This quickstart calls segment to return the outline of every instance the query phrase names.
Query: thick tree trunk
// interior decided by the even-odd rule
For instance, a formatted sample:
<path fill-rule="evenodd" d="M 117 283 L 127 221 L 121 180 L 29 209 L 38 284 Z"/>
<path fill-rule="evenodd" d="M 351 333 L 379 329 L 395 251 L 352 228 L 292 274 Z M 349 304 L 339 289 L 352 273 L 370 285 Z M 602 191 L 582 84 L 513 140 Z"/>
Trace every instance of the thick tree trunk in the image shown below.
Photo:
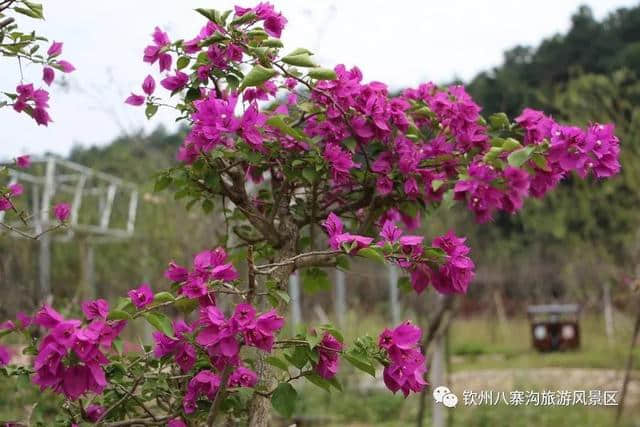
<path fill-rule="evenodd" d="M 266 427 L 270 425 L 271 411 L 271 403 L 269 398 L 255 393 L 249 407 L 249 427 Z M 288 215 L 283 215 L 284 219 L 280 226 L 280 233 L 288 237 L 284 243 L 282 248 L 278 249 L 279 257 L 274 261 L 279 262 L 291 258 L 296 255 L 296 246 L 299 235 L 299 231 L 297 227 L 293 222 L 288 220 Z M 257 367 L 259 378 L 259 383 L 262 389 L 273 390 L 277 384 L 270 365 L 265 362 L 266 355 L 262 352 L 258 352 L 257 359 Z M 287 290 L 290 275 L 294 270 L 294 264 L 279 267 L 274 273 L 272 277 L 279 285 L 280 289 Z"/>

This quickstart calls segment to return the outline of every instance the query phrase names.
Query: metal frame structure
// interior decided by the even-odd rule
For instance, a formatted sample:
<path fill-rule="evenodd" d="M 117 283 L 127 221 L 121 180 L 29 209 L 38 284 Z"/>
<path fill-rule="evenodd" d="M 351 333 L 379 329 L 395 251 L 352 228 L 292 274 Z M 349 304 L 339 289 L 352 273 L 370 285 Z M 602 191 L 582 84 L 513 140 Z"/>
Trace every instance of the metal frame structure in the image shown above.
<path fill-rule="evenodd" d="M 31 213 L 30 224 L 35 235 L 39 235 L 39 273 L 40 295 L 43 299 L 51 295 L 50 280 L 50 248 L 52 239 L 67 241 L 78 238 L 85 247 L 86 252 L 83 260 L 87 286 L 93 289 L 93 252 L 95 244 L 130 238 L 134 234 L 139 195 L 137 186 L 119 178 L 52 155 L 47 155 L 42 157 L 32 158 L 32 167 L 27 171 L 9 169 L 9 184 L 20 182 L 24 184 L 26 199 L 30 201 L 27 211 Z M 56 194 L 66 194 L 70 202 L 71 212 L 68 226 L 65 233 L 41 233 L 56 224 L 51 215 L 50 209 Z M 122 194 L 128 201 L 126 221 L 120 226 L 116 225 L 112 219 L 113 208 L 116 203 L 116 194 Z M 97 201 L 96 211 L 98 215 L 97 219 L 82 215 L 81 206 L 87 206 L 87 200 L 93 196 Z M 6 212 L 0 212 L 0 221 L 4 221 Z M 14 226 L 23 226 L 15 221 L 7 224 Z M 22 237 L 17 234 L 9 232 L 10 237 Z"/>

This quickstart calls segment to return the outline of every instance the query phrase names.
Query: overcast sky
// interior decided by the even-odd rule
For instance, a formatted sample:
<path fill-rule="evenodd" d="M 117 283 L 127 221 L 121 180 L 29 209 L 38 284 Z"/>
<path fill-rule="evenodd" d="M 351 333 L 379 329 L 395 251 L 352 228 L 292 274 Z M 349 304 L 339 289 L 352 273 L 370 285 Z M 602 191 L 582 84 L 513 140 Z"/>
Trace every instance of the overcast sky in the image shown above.
<path fill-rule="evenodd" d="M 535 45 L 545 37 L 569 29 L 571 15 L 582 4 L 589 4 L 598 20 L 617 7 L 636 5 L 638 0 L 539 0 L 534 2 L 521 0 L 449 0 L 445 1 L 423 0 L 314 1 L 274 0 L 274 5 L 290 20 L 282 37 L 287 48 L 305 47 L 315 51 L 318 63 L 331 67 L 336 64 L 357 65 L 363 70 L 365 80 L 380 80 L 395 88 L 413 85 L 430 80 L 441 82 L 457 77 L 468 81 L 476 72 L 501 64 L 503 50 L 518 44 Z M 78 69 L 67 78 L 66 85 L 53 87 L 50 113 L 54 121 L 48 128 L 39 127 L 25 115 L 19 115 L 7 108 L 0 109 L 0 158 L 8 158 L 25 153 L 37 154 L 49 150 L 66 156 L 73 145 L 98 145 L 107 143 L 120 134 L 142 128 L 150 130 L 162 123 L 170 127 L 173 121 L 171 115 L 158 115 L 148 123 L 141 109 L 122 104 L 126 95 L 133 90 L 140 92 L 140 82 L 151 70 L 142 60 L 142 51 L 150 39 L 150 34 L 156 25 L 167 31 L 172 39 L 192 38 L 203 24 L 203 18 L 192 10 L 197 7 L 231 8 L 235 2 L 223 0 L 120 0 L 98 1 L 76 0 L 50 0 L 45 3 L 46 22 L 37 22 L 37 32 L 64 43 L 63 58 L 71 61 Z M 2 59 L 0 65 L 0 90 L 12 90 L 19 82 L 18 63 Z M 40 82 L 40 67 L 25 68 L 25 81 Z M 24 29 L 33 28 L 33 20 L 24 20 Z M 250 7 L 254 3 L 239 4 Z"/>

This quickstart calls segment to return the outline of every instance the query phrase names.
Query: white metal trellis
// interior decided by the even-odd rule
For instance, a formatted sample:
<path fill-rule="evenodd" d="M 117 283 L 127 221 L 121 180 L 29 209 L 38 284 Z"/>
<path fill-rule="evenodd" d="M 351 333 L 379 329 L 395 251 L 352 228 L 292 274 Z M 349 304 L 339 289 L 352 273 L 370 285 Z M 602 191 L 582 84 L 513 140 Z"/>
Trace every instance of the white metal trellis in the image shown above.
<path fill-rule="evenodd" d="M 65 233 L 43 234 L 39 237 L 39 281 L 41 298 L 46 298 L 51 294 L 50 281 L 50 248 L 52 239 L 68 241 L 79 237 L 86 246 L 84 257 L 86 281 L 92 282 L 93 252 L 95 244 L 128 238 L 133 236 L 138 203 L 138 193 L 137 186 L 119 178 L 55 156 L 49 155 L 32 159 L 32 166 L 26 170 L 9 169 L 9 184 L 21 183 L 25 191 L 21 198 L 22 206 L 26 203 L 26 211 L 31 215 L 29 223 L 32 229 L 28 230 L 37 235 L 56 224 L 51 211 L 52 204 L 57 201 L 64 201 L 70 204 L 71 212 L 68 226 Z M 120 221 L 113 220 L 114 207 L 118 207 L 123 203 L 127 204 L 121 208 L 127 212 Z M 6 212 L 0 212 L 0 220 L 12 226 L 23 227 L 22 223 L 17 220 L 5 221 Z M 7 232 L 12 237 L 22 237 L 15 233 Z M 92 283 L 86 283 L 92 289 Z"/>

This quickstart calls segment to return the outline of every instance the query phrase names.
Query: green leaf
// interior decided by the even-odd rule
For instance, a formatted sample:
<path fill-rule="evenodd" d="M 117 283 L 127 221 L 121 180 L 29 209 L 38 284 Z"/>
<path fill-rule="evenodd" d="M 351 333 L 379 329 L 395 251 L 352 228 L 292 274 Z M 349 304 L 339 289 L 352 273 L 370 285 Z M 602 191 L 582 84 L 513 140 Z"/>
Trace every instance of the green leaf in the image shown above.
<path fill-rule="evenodd" d="M 113 308 L 116 310 L 121 310 L 125 311 L 129 309 L 133 308 L 133 304 L 131 302 L 130 298 L 126 297 L 120 297 L 115 307 Z"/>
<path fill-rule="evenodd" d="M 171 184 L 172 180 L 172 178 L 168 175 L 161 175 L 161 176 L 157 178 L 154 187 L 154 192 L 159 192 L 165 189 Z"/>
<path fill-rule="evenodd" d="M 355 153 L 357 146 L 357 141 L 352 137 L 350 137 L 342 141 L 346 148 L 353 153 Z"/>
<path fill-rule="evenodd" d="M 312 372 L 305 375 L 306 379 L 313 384 L 324 389 L 326 392 L 330 392 L 331 383 L 327 380 L 319 376 L 318 374 Z"/>
<path fill-rule="evenodd" d="M 334 70 L 323 68 L 313 68 L 308 71 L 307 75 L 311 78 L 318 80 L 336 80 L 337 76 Z"/>
<path fill-rule="evenodd" d="M 190 103 L 188 102 L 193 102 L 201 97 L 201 93 L 199 89 L 192 87 L 193 88 L 189 88 L 185 96 L 185 102 Z"/>
<path fill-rule="evenodd" d="M 113 340 L 112 345 L 112 346 L 116 351 L 118 354 L 122 354 L 123 350 L 123 340 L 119 337 Z"/>
<path fill-rule="evenodd" d="M 297 393 L 291 384 L 287 383 L 280 383 L 275 390 L 271 398 L 271 402 L 274 409 L 281 415 L 286 418 L 290 418 L 294 411 L 296 405 Z"/>
<path fill-rule="evenodd" d="M 318 175 L 315 170 L 314 168 L 309 167 L 302 169 L 302 175 L 304 179 L 310 183 L 313 183 L 317 181 Z"/>
<path fill-rule="evenodd" d="M 504 142 L 502 146 L 503 149 L 509 151 L 516 150 L 522 148 L 522 146 L 519 141 L 513 138 L 507 138 Z"/>
<path fill-rule="evenodd" d="M 432 180 L 431 184 L 433 191 L 438 191 L 438 190 L 444 183 L 444 181 L 439 179 L 435 179 L 433 180 Z"/>
<path fill-rule="evenodd" d="M 273 38 L 265 40 L 262 43 L 263 46 L 268 47 L 277 48 L 281 48 L 283 47 L 283 43 L 278 39 L 271 39 Z"/>
<path fill-rule="evenodd" d="M 111 310 L 108 316 L 108 320 L 127 320 L 131 318 L 130 314 L 128 312 L 121 310 Z"/>
<path fill-rule="evenodd" d="M 286 56 L 292 57 L 291 56 L 303 55 L 302 54 L 312 55 L 312 52 L 304 48 L 297 48 L 295 49 Z"/>
<path fill-rule="evenodd" d="M 535 154 L 532 156 L 532 160 L 537 167 L 545 171 L 550 171 L 547 160 L 543 155 L 539 154 Z"/>
<path fill-rule="evenodd" d="M 357 253 L 357 255 L 365 257 L 373 260 L 383 264 L 385 263 L 385 259 L 383 255 L 380 253 L 378 249 L 371 247 L 367 248 L 360 249 Z"/>
<path fill-rule="evenodd" d="M 195 10 L 202 15 L 211 21 L 212 21 L 217 23 L 217 20 L 219 16 L 219 12 L 218 11 L 214 9 L 200 8 L 196 8 Z"/>
<path fill-rule="evenodd" d="M 195 310 L 199 305 L 199 304 L 197 299 L 190 299 L 186 298 L 184 299 L 180 299 L 176 301 L 175 305 L 179 310 L 185 314 L 188 314 Z"/>
<path fill-rule="evenodd" d="M 154 295 L 154 304 L 159 304 L 164 303 L 175 300 L 175 298 L 171 293 L 164 291 L 158 293 Z"/>
<path fill-rule="evenodd" d="M 265 82 L 276 75 L 277 73 L 274 69 L 265 67 L 259 64 L 254 66 L 250 72 L 245 76 L 241 83 L 241 88 L 243 89 L 247 87 L 258 86 Z"/>
<path fill-rule="evenodd" d="M 438 262 L 444 259 L 446 255 L 446 252 L 442 249 L 438 247 L 426 247 L 423 251 L 423 258 Z"/>
<path fill-rule="evenodd" d="M 337 378 L 338 377 L 333 377 L 330 381 L 329 379 L 330 384 L 335 388 L 341 392 L 343 391 L 343 389 L 342 385 Z"/>
<path fill-rule="evenodd" d="M 340 255 L 336 257 L 336 266 L 340 269 L 344 271 L 348 271 L 350 269 L 350 265 L 349 258 L 345 255 Z"/>
<path fill-rule="evenodd" d="M 308 361 L 308 355 L 306 347 L 296 346 L 291 354 L 285 354 L 285 358 L 298 369 L 302 369 L 306 365 Z"/>
<path fill-rule="evenodd" d="M 288 125 L 284 120 L 282 115 L 276 115 L 269 118 L 266 123 L 270 126 L 274 127 L 282 132 L 299 140 L 305 140 L 307 139 L 306 135 L 294 128 Z"/>
<path fill-rule="evenodd" d="M 288 304 L 289 303 L 291 299 L 289 295 L 286 291 L 278 289 L 269 289 L 269 295 L 273 296 L 277 300 L 281 300 Z"/>
<path fill-rule="evenodd" d="M 514 167 L 519 167 L 525 163 L 529 158 L 531 154 L 534 150 L 536 146 L 528 146 L 521 149 L 512 152 L 507 158 L 508 164 Z"/>
<path fill-rule="evenodd" d="M 43 19 L 44 17 L 41 9 L 40 12 L 39 12 L 29 8 L 15 7 L 12 9 L 16 12 L 29 17 L 37 19 Z"/>
<path fill-rule="evenodd" d="M 243 15 L 232 21 L 231 20 L 231 25 L 234 26 L 241 25 L 245 23 L 247 23 L 253 20 L 257 17 L 255 13 L 253 12 L 248 12 Z"/>
<path fill-rule="evenodd" d="M 147 118 L 148 119 L 152 118 L 156 113 L 158 110 L 158 105 L 148 103 L 145 109 L 145 114 Z"/>
<path fill-rule="evenodd" d="M 147 312 L 144 316 L 149 323 L 153 326 L 159 331 L 170 337 L 174 336 L 173 335 L 173 328 L 170 319 L 165 315 L 161 313 L 155 312 Z"/>
<path fill-rule="evenodd" d="M 347 360 L 351 365 L 360 370 L 374 377 L 375 377 L 375 368 L 371 362 L 368 358 L 366 354 L 361 353 L 353 351 L 348 352 L 343 354 L 343 358 Z"/>
<path fill-rule="evenodd" d="M 329 324 L 325 324 L 320 327 L 320 329 L 325 331 L 331 334 L 335 338 L 342 343 L 344 342 L 344 338 L 341 332 L 334 327 L 333 325 Z"/>
<path fill-rule="evenodd" d="M 270 356 L 265 359 L 267 363 L 268 363 L 273 366 L 282 370 L 288 372 L 288 364 L 283 360 L 275 356 Z"/>
<path fill-rule="evenodd" d="M 186 56 L 181 56 L 183 57 L 179 57 L 176 64 L 177 69 L 183 69 L 189 65 L 190 61 L 190 57 Z"/>
<path fill-rule="evenodd" d="M 295 66 L 304 67 L 315 67 L 317 66 L 311 59 L 310 55 L 307 53 L 304 53 L 290 56 L 286 56 L 281 59 L 284 63 Z"/>
<path fill-rule="evenodd" d="M 499 129 L 508 128 L 510 124 L 509 121 L 508 116 L 504 113 L 500 112 L 502 113 L 496 113 L 490 116 L 489 118 L 489 122 L 492 128 L 497 129 Z"/>

